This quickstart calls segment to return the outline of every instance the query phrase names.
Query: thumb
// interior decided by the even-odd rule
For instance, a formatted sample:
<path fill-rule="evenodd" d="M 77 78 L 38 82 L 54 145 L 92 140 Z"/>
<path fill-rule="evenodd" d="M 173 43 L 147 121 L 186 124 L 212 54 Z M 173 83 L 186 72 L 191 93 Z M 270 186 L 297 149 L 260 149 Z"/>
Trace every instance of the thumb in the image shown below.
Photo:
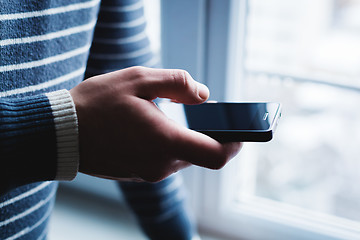
<path fill-rule="evenodd" d="M 147 71 L 147 80 L 141 85 L 139 94 L 143 97 L 154 99 L 158 97 L 163 98 L 168 98 L 176 102 L 187 104 L 197 104 L 201 103 L 205 101 L 209 98 L 209 89 L 204 85 L 194 80 L 188 72 L 184 70 L 172 69 L 151 69 L 149 68 L 144 70 Z"/>

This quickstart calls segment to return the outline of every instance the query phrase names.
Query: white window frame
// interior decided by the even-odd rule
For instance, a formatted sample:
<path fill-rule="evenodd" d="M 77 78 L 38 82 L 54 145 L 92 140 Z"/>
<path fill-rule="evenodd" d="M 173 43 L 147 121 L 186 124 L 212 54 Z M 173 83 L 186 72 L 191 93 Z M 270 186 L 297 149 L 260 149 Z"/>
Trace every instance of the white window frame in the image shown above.
<path fill-rule="evenodd" d="M 187 70 L 195 79 L 208 85 L 211 91 L 211 99 L 219 101 L 236 101 L 239 95 L 237 91 L 241 89 L 242 57 L 240 40 L 245 32 L 245 17 L 247 9 L 247 0 L 188 0 L 174 1 L 162 0 L 161 4 L 162 20 L 162 54 L 163 66 L 167 68 L 179 68 Z M 234 204 L 232 192 L 236 186 L 232 186 L 232 178 L 235 174 L 242 159 L 233 161 L 220 171 L 213 171 L 192 167 L 184 172 L 185 180 L 192 197 L 192 204 L 195 209 L 199 225 L 202 229 L 226 236 L 245 239 L 360 239 L 360 224 L 323 214 L 318 214 L 299 208 L 254 197 L 245 198 L 243 204 Z M 252 157 L 242 153 L 237 157 L 241 158 Z"/>

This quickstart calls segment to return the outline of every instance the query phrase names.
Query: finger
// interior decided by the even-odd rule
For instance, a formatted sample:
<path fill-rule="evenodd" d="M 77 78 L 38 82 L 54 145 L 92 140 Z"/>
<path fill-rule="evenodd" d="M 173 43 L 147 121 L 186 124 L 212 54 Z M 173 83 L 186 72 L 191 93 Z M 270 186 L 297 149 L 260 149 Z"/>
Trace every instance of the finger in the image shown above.
<path fill-rule="evenodd" d="M 139 87 L 139 95 L 146 98 L 155 99 L 156 97 L 167 98 L 171 99 L 177 102 L 187 104 L 197 104 L 201 103 L 205 101 L 209 98 L 209 89 L 204 85 L 194 80 L 189 73 L 183 70 L 171 69 L 156 69 L 144 68 L 145 74 L 143 83 Z"/>
<path fill-rule="evenodd" d="M 239 142 L 227 143 L 221 143 L 205 135 L 175 124 L 177 129 L 177 133 L 174 137 L 173 148 L 177 155 L 179 159 L 189 162 L 195 165 L 212 169 L 220 169 L 232 158 L 239 152 L 243 144 Z"/>
<path fill-rule="evenodd" d="M 192 165 L 192 164 L 186 161 L 179 160 L 175 160 L 177 161 L 174 161 L 172 169 L 172 173 L 175 173 L 179 171 Z"/>

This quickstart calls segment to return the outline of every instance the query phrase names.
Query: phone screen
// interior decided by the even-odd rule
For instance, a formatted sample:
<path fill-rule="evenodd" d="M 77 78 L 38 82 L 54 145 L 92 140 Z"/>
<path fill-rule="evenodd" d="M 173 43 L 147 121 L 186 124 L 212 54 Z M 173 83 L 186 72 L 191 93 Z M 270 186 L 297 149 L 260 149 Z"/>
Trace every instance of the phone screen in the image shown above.
<path fill-rule="evenodd" d="M 266 130 L 271 127 L 280 105 L 276 103 L 205 103 L 198 105 L 189 105 L 185 106 L 185 110 L 189 127 L 194 130 L 201 131 L 209 131 L 213 130 L 217 131 L 256 130 Z"/>

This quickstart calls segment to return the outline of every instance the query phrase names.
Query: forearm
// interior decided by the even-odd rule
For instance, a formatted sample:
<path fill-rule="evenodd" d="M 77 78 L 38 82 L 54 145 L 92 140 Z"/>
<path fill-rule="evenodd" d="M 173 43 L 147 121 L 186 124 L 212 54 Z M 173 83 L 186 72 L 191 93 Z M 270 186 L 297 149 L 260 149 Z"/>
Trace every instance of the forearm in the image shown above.
<path fill-rule="evenodd" d="M 76 176 L 78 165 L 78 149 L 77 120 L 74 106 L 69 91 L 64 90 L 56 92 L 24 98 L 0 98 L 0 149 L 1 163 L 2 167 L 0 169 L 1 189 L 8 188 L 17 185 L 37 181 L 58 179 L 63 180 L 71 179 Z"/>

